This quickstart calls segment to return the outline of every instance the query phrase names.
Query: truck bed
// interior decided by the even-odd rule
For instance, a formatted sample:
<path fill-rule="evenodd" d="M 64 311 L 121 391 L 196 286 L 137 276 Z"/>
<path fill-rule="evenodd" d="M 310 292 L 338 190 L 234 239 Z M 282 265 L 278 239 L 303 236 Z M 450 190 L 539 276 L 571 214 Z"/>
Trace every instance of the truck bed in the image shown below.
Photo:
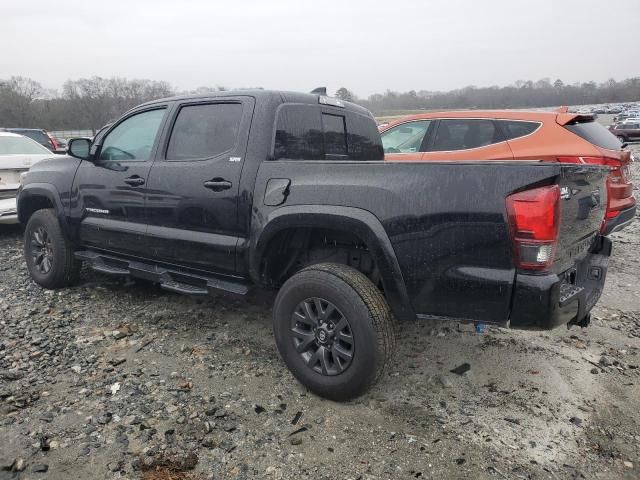
<path fill-rule="evenodd" d="M 254 206 L 261 214 L 253 219 L 266 221 L 280 208 L 311 205 L 357 208 L 370 213 L 379 220 L 391 243 L 401 271 L 409 301 L 416 315 L 478 320 L 504 325 L 510 322 L 517 276 L 505 208 L 505 198 L 514 192 L 539 186 L 558 184 L 567 198 L 561 200 L 561 226 L 558 250 L 550 274 L 556 279 L 586 257 L 599 229 L 606 205 L 605 181 L 607 170 L 599 167 L 554 164 L 539 162 L 406 162 L 284 161 L 262 162 L 257 177 Z M 287 200 L 279 207 L 264 206 L 264 194 L 268 179 L 290 179 Z"/>

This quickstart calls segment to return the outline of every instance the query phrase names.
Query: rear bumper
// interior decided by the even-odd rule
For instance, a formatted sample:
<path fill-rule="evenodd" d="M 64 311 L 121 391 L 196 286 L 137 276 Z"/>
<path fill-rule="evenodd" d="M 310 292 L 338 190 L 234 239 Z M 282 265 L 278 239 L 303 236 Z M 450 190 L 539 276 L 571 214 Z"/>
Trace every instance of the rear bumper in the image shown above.
<path fill-rule="evenodd" d="M 613 218 L 607 220 L 604 228 L 602 232 L 604 236 L 612 233 L 623 229 L 634 220 L 636 213 L 636 207 L 635 205 L 631 207 L 620 211 L 620 213 Z"/>
<path fill-rule="evenodd" d="M 591 310 L 600 297 L 604 286 L 612 243 L 607 237 L 600 236 L 588 255 L 573 268 L 561 274 L 530 275 L 518 273 L 516 277 L 514 298 L 510 320 L 510 328 L 529 329 L 552 329 L 558 326 L 570 323 L 578 324 L 587 319 Z"/>
<path fill-rule="evenodd" d="M 0 224 L 14 224 L 18 222 L 16 199 L 14 198 L 0 200 Z"/>

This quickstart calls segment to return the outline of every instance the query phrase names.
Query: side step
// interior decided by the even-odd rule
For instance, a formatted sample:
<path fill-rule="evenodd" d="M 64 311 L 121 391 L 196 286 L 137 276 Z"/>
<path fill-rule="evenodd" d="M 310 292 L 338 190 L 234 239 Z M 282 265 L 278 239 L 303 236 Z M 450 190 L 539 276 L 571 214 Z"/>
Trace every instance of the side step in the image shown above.
<path fill-rule="evenodd" d="M 84 262 L 95 271 L 109 275 L 130 276 L 147 280 L 157 283 L 165 290 L 193 296 L 207 295 L 214 291 L 224 291 L 244 296 L 249 290 L 249 284 L 238 279 L 209 276 L 143 262 L 130 260 L 93 251 L 86 250 L 75 252 L 75 258 Z"/>

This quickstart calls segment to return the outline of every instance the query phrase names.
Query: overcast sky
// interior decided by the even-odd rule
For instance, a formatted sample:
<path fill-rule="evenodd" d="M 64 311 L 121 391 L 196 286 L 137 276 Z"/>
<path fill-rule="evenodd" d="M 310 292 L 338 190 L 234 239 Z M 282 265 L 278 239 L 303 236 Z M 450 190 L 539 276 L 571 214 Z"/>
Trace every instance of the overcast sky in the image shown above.
<path fill-rule="evenodd" d="M 640 76 L 640 0 L 539 0 L 532 2 L 509 0 L 409 0 L 400 1 L 344 0 L 337 1 L 271 0 L 208 1 L 204 0 L 0 0 L 0 78 L 18 75 L 32 77 L 48 88 L 59 88 L 65 80 L 91 76 L 144 78 L 167 81 L 181 91 L 201 86 L 254 87 L 307 91 L 318 86 L 328 86 L 331 93 L 343 85 L 361 96 L 386 90 L 446 90 L 467 86 L 507 85 L 519 79 L 560 78 L 567 82 Z"/>

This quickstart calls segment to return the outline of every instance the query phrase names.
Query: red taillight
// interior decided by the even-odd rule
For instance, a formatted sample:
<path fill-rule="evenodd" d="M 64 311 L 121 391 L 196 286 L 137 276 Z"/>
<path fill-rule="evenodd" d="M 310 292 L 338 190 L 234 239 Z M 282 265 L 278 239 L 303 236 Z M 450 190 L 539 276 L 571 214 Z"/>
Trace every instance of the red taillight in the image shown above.
<path fill-rule="evenodd" d="M 56 150 L 58 149 L 58 145 L 56 140 L 55 139 L 55 138 L 48 134 L 47 135 L 55 151 Z"/>
<path fill-rule="evenodd" d="M 560 219 L 560 189 L 558 185 L 553 185 L 520 192 L 508 196 L 506 200 L 506 206 L 514 249 L 516 263 L 519 268 L 541 270 L 548 268 L 553 262 L 559 233 Z"/>
<path fill-rule="evenodd" d="M 606 221 L 615 217 L 620 213 L 620 200 L 627 200 L 622 204 L 626 205 L 632 196 L 633 188 L 631 183 L 630 166 L 630 157 L 624 158 L 620 160 L 612 158 L 600 157 L 586 157 L 575 156 L 571 157 L 557 157 L 560 163 L 588 164 L 593 165 L 599 165 L 612 167 L 606 182 L 607 190 L 607 208 L 605 218 L 600 231 L 604 231 L 606 225 Z M 611 205 L 616 202 L 618 205 Z"/>

